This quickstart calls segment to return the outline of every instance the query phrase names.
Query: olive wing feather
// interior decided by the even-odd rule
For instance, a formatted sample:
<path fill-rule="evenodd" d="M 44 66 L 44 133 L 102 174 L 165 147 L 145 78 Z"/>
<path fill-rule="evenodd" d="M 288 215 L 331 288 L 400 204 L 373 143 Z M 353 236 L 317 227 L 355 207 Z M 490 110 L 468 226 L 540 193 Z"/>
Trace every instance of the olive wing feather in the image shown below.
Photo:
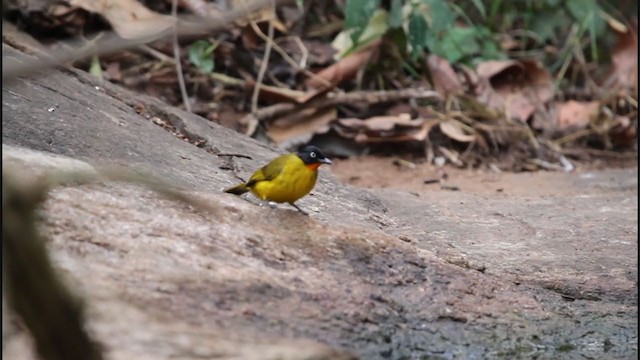
<path fill-rule="evenodd" d="M 276 158 L 269 163 L 258 170 L 254 173 L 246 184 L 247 187 L 250 187 L 261 181 L 270 181 L 274 179 L 280 175 L 284 169 L 287 163 L 291 156 L 297 156 L 294 154 L 287 154 Z"/>

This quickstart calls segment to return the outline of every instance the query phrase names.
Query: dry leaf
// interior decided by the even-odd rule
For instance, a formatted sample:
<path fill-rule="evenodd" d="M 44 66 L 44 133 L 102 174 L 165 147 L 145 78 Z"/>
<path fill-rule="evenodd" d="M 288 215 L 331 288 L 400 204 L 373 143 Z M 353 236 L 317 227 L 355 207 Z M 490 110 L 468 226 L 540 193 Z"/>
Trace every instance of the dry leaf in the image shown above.
<path fill-rule="evenodd" d="M 634 89 L 637 95 L 638 77 L 638 41 L 637 32 L 632 30 L 624 33 L 618 33 L 617 43 L 613 51 L 612 58 L 612 68 L 607 81 L 607 85 L 617 85 L 629 89 Z"/>
<path fill-rule="evenodd" d="M 411 119 L 408 114 L 401 114 L 397 116 L 383 116 L 373 117 L 365 120 L 354 118 L 341 119 L 333 125 L 333 129 L 342 137 L 354 139 L 359 143 L 376 142 L 390 142 L 421 141 L 425 139 L 433 126 L 439 122 L 435 119 Z"/>
<path fill-rule="evenodd" d="M 573 100 L 566 102 L 557 104 L 557 127 L 560 131 L 570 127 L 585 128 L 593 118 L 597 116 L 599 112 L 599 101 L 584 102 L 574 101 Z"/>
<path fill-rule="evenodd" d="M 476 69 L 478 76 L 478 84 L 476 91 L 479 101 L 486 104 L 492 109 L 503 111 L 507 117 L 526 122 L 536 109 L 540 109 L 553 98 L 555 90 L 551 75 L 548 70 L 542 67 L 537 62 L 531 61 L 499 60 L 501 61 L 489 61 L 479 64 Z"/>
<path fill-rule="evenodd" d="M 271 122 L 267 127 L 267 134 L 276 143 L 285 148 L 295 145 L 308 142 L 315 134 L 319 134 L 326 133 L 330 128 L 329 124 L 337 118 L 337 112 L 335 107 L 328 107 L 323 109 L 318 109 L 308 108 L 296 113 L 289 114 L 276 120 Z"/>
<path fill-rule="evenodd" d="M 316 73 L 317 77 L 308 78 L 306 82 L 306 87 L 318 89 L 327 87 L 325 83 L 318 78 L 324 79 L 335 86 L 345 80 L 351 79 L 361 69 L 369 62 L 375 50 L 379 47 L 380 42 L 379 40 L 372 43 L 371 45 L 364 49 L 355 53 L 348 55 L 332 65 Z"/>
<path fill-rule="evenodd" d="M 432 54 L 429 55 L 427 60 L 434 87 L 437 92 L 443 95 L 453 94 L 456 95 L 464 92 L 462 85 L 458 79 L 457 75 L 448 61 L 436 55 Z"/>
<path fill-rule="evenodd" d="M 454 140 L 461 142 L 471 142 L 476 139 L 475 135 L 465 133 L 461 125 L 458 121 L 452 120 L 448 120 L 439 123 L 439 127 L 443 134 Z"/>
<path fill-rule="evenodd" d="M 83 9 L 89 12 L 100 14 L 110 23 L 116 33 L 122 38 L 127 39 L 141 38 L 164 31 L 175 24 L 172 17 L 160 14 L 150 10 L 134 0 L 68 0 L 69 4 Z"/>
<path fill-rule="evenodd" d="M 632 122 L 628 117 L 624 116 L 616 116 L 613 127 L 610 132 L 611 141 L 617 146 L 630 146 L 636 141 L 637 137 L 637 122 Z"/>
<path fill-rule="evenodd" d="M 274 19 L 274 12 L 272 8 L 267 7 L 259 10 L 251 14 L 250 18 L 242 18 L 237 20 L 236 24 L 242 27 L 248 26 L 250 19 L 257 23 L 273 21 L 274 29 L 279 31 L 283 33 L 287 33 L 287 27 L 276 16 Z M 252 0 L 231 0 L 230 5 L 231 9 L 244 9 L 250 4 Z"/>

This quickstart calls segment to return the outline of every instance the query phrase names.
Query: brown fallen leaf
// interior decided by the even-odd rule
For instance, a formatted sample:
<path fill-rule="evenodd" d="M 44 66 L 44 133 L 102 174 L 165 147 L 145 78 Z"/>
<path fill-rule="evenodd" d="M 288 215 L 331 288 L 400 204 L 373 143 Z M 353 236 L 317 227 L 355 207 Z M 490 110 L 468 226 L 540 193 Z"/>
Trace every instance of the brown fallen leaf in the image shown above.
<path fill-rule="evenodd" d="M 325 133 L 330 130 L 330 123 L 337 118 L 337 111 L 335 107 L 327 107 L 322 109 L 308 108 L 298 112 L 292 113 L 277 119 L 269 123 L 267 127 L 267 133 L 270 138 L 279 145 L 285 148 L 308 142 L 314 135 Z"/>
<path fill-rule="evenodd" d="M 262 9 L 251 14 L 249 19 L 240 19 L 236 21 L 236 24 L 241 27 L 249 25 L 250 20 L 252 20 L 257 23 L 272 21 L 274 29 L 282 33 L 287 33 L 287 27 L 278 19 L 277 14 L 274 19 L 274 12 L 271 8 L 267 7 Z M 251 0 L 231 0 L 229 5 L 231 9 L 242 9 L 247 7 Z"/>
<path fill-rule="evenodd" d="M 323 79 L 335 86 L 345 80 L 353 78 L 361 68 L 363 68 L 371 59 L 380 44 L 380 40 L 377 40 L 363 50 L 348 55 L 332 65 L 316 73 L 317 77 L 308 78 L 305 83 L 307 88 L 316 89 L 327 88 L 326 84 L 320 79 Z"/>
<path fill-rule="evenodd" d="M 566 102 L 556 104 L 557 112 L 557 130 L 564 130 L 570 127 L 575 128 L 584 128 L 588 126 L 591 120 L 598 115 L 600 103 L 597 101 L 583 102 L 571 100 Z"/>
<path fill-rule="evenodd" d="M 550 72 L 534 61 L 496 60 L 481 63 L 475 68 L 478 76 L 478 85 L 475 90 L 479 101 L 486 104 L 492 109 L 504 112 L 507 117 L 526 122 L 537 108 L 543 108 L 545 104 L 553 98 L 555 89 Z"/>
<path fill-rule="evenodd" d="M 340 136 L 353 139 L 357 142 L 361 143 L 374 142 L 391 142 L 422 141 L 427 137 L 432 127 L 439 122 L 435 119 L 425 119 L 423 118 L 411 119 L 409 114 L 401 114 L 397 116 L 381 116 L 364 119 L 351 118 L 341 119 L 334 123 L 332 127 Z"/>
<path fill-rule="evenodd" d="M 141 38 L 164 31 L 174 24 L 174 20 L 172 17 L 155 12 L 151 10 L 134 0 L 68 0 L 69 4 L 83 9 L 89 12 L 102 15 L 109 23 L 117 34 L 124 39 L 130 39 Z"/>
<path fill-rule="evenodd" d="M 635 122 L 631 121 L 628 117 L 624 116 L 616 116 L 613 127 L 610 132 L 611 142 L 616 146 L 631 146 L 637 139 L 637 121 Z"/>
<path fill-rule="evenodd" d="M 629 89 L 634 89 L 636 98 L 638 91 L 638 42 L 637 25 L 634 30 L 630 30 L 623 33 L 617 33 L 617 42 L 612 55 L 612 68 L 605 82 L 608 86 L 617 86 Z"/>
<path fill-rule="evenodd" d="M 461 142 L 471 142 L 475 140 L 476 136 L 472 134 L 467 134 L 463 129 L 461 125 L 458 121 L 454 120 L 447 120 L 439 123 L 439 127 L 443 134 L 452 139 Z"/>
<path fill-rule="evenodd" d="M 445 96 L 450 94 L 457 95 L 463 93 L 464 89 L 450 63 L 445 59 L 434 54 L 428 56 L 427 62 L 433 82 L 433 86 L 437 92 Z"/>

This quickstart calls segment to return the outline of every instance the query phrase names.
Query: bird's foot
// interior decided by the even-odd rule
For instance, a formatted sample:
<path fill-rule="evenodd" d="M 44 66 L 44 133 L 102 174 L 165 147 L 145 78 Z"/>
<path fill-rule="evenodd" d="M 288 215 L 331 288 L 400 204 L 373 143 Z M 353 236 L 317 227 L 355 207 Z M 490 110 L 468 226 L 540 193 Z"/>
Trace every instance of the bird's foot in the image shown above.
<path fill-rule="evenodd" d="M 306 216 L 309 216 L 309 213 L 308 213 L 295 204 L 293 203 L 291 203 L 289 204 L 296 208 L 299 212 Z"/>

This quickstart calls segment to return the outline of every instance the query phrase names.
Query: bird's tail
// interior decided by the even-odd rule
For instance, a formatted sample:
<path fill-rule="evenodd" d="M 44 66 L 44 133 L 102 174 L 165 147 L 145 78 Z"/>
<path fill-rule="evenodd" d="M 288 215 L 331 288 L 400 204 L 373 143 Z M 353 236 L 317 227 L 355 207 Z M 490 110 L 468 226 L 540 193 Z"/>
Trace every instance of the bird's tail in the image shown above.
<path fill-rule="evenodd" d="M 224 192 L 229 193 L 236 195 L 241 195 L 249 191 L 249 190 L 244 182 L 235 186 L 225 189 Z"/>

